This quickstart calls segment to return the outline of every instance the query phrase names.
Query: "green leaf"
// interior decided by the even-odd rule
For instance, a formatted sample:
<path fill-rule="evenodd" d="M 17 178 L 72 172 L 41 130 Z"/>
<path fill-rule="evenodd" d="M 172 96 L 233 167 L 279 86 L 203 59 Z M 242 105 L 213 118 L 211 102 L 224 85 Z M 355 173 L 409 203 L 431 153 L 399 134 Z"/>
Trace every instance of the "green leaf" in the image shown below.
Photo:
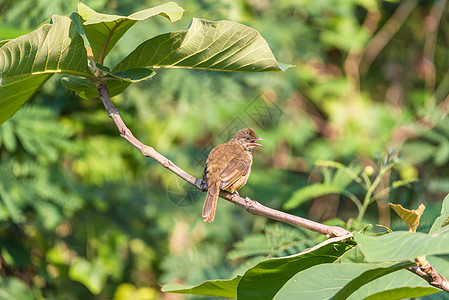
<path fill-rule="evenodd" d="M 349 244 L 341 242 L 327 244 L 312 251 L 306 252 L 291 256 L 266 260 L 247 270 L 240 281 L 238 287 L 238 299 L 272 299 L 276 294 L 292 276 L 311 267 L 321 264 L 333 262 L 336 260 L 351 247 Z"/>
<path fill-rule="evenodd" d="M 83 27 L 81 17 L 77 12 L 73 12 L 70 16 L 70 18 L 78 32 L 83 39 L 84 45 L 86 47 L 90 47 L 89 41 L 88 40 Z"/>
<path fill-rule="evenodd" d="M 437 293 L 439 289 L 430 286 L 426 281 L 407 270 L 399 270 L 399 271 L 386 275 L 371 282 L 363 286 L 351 295 L 350 299 L 368 299 L 373 300 L 394 299 L 400 299 L 415 298 L 421 296 Z M 443 276 L 447 278 L 449 274 L 449 263 L 448 261 L 438 257 L 428 256 L 427 259 L 434 268 Z"/>
<path fill-rule="evenodd" d="M 146 80 L 152 77 L 156 74 L 154 71 L 144 68 L 135 68 L 131 69 L 128 69 L 123 71 L 117 72 L 110 74 L 114 77 L 124 80 L 124 81 L 135 82 Z"/>
<path fill-rule="evenodd" d="M 78 5 L 78 13 L 84 20 L 83 24 L 84 30 L 91 45 L 95 60 L 101 62 L 118 41 L 126 32 L 131 27 L 138 21 L 147 19 L 156 15 L 160 15 L 166 18 L 172 22 L 178 21 L 183 15 L 184 9 L 173 2 L 169 2 L 155 7 L 136 12 L 126 17 L 124 16 L 112 15 L 99 13 L 80 2 Z"/>
<path fill-rule="evenodd" d="M 53 74 L 42 74 L 40 75 L 25 77 L 16 79 L 12 79 L 1 82 L 0 89 L 0 124 L 4 123 L 7 120 L 13 116 L 15 112 L 35 94 L 38 90 Z"/>
<path fill-rule="evenodd" d="M 365 262 L 365 258 L 362 252 L 358 246 L 356 246 L 354 247 L 343 254 L 339 260 L 339 262 L 344 263 L 360 263 Z"/>
<path fill-rule="evenodd" d="M 344 192 L 344 188 L 340 186 L 327 184 L 314 184 L 300 189 L 293 193 L 292 197 L 284 204 L 283 209 L 293 209 L 305 202 L 320 196 L 331 194 L 340 194 Z"/>
<path fill-rule="evenodd" d="M 385 263 L 375 264 L 379 266 L 378 267 L 371 269 L 374 266 L 371 264 L 352 264 L 346 265 L 350 268 L 360 269 L 362 267 L 366 267 L 370 268 L 359 276 L 354 278 L 335 294 L 333 298 L 335 300 L 342 299 L 346 299 L 353 293 L 364 285 L 376 279 L 386 275 L 411 266 L 416 264 L 413 262 L 405 262 L 392 265 Z M 346 269 L 344 264 L 340 265 L 344 270 L 343 272 L 353 277 L 354 273 L 350 270 Z"/>
<path fill-rule="evenodd" d="M 413 262 L 396 264 L 389 263 L 367 264 L 322 264 L 308 269 L 293 276 L 279 291 L 273 299 L 296 299 L 300 296 L 311 300 L 316 299 L 345 299 L 356 290 L 365 284 L 379 277 L 413 265 Z"/>
<path fill-rule="evenodd" d="M 380 236 L 370 236 L 359 233 L 354 233 L 355 240 L 365 255 L 366 260 L 371 262 L 388 261 L 395 261 L 412 260 L 419 256 L 425 255 L 448 254 L 449 252 L 449 227 L 447 226 L 431 234 L 426 234 L 418 232 L 408 232 L 400 231 L 382 235 Z"/>
<path fill-rule="evenodd" d="M 416 299 L 423 296 L 434 294 L 439 290 L 431 287 L 418 287 L 414 288 L 410 287 L 403 287 L 401 288 L 391 289 L 382 291 L 378 293 L 370 295 L 364 298 L 364 300 L 384 300 L 386 299 L 391 300 L 412 299 Z M 386 281 L 385 284 L 391 283 Z M 407 278 L 401 277 L 405 280 Z M 406 271 L 403 272 L 404 276 Z M 356 299 L 361 299 L 359 298 L 353 298 Z"/>
<path fill-rule="evenodd" d="M 113 73 L 114 72 L 111 72 L 109 68 L 100 64 L 96 64 L 97 68 L 107 74 L 111 77 L 115 78 L 121 81 L 134 82 L 145 80 L 150 78 L 156 74 L 155 72 L 149 69 L 143 68 L 135 68 Z"/>
<path fill-rule="evenodd" d="M 167 284 L 162 287 L 162 292 L 186 294 L 205 295 L 220 297 L 231 298 L 237 298 L 237 286 L 242 276 L 239 275 L 229 280 L 212 280 L 206 281 L 196 286 L 190 286 L 178 284 Z"/>
<path fill-rule="evenodd" d="M 247 72 L 278 71 L 285 70 L 288 66 L 281 66 L 275 59 L 267 43 L 256 30 L 241 24 L 229 21 L 211 21 L 194 18 L 188 30 L 163 34 L 146 41 L 140 45 L 117 65 L 112 71 L 117 72 L 132 68 L 180 68 L 199 69 L 219 71 L 242 71 Z"/>
<path fill-rule="evenodd" d="M 92 81 L 82 77 L 72 76 L 68 76 L 70 77 L 63 77 L 61 80 L 62 85 L 66 88 L 76 92 L 80 95 L 79 96 L 85 99 L 95 98 L 98 97 L 98 91 L 97 91 L 95 83 Z"/>
<path fill-rule="evenodd" d="M 0 48 L 0 124 L 8 119 L 27 101 L 31 98 L 44 83 L 48 80 L 53 73 L 66 73 L 89 77 L 93 76 L 88 67 L 86 51 L 84 47 L 82 39 L 77 32 L 75 27 L 69 18 L 53 15 L 53 24 L 47 24 L 28 34 L 9 41 Z"/>
<path fill-rule="evenodd" d="M 440 215 L 435 221 L 432 226 L 429 232 L 429 233 L 433 233 L 443 227 L 449 224 L 449 195 L 447 195 L 443 201 Z"/>
<path fill-rule="evenodd" d="M 81 77 L 70 76 L 68 77 L 63 77 L 61 80 L 63 86 L 78 93 L 80 97 L 86 99 L 90 99 L 98 97 L 98 92 L 95 83 L 88 79 Z M 132 83 L 129 81 L 110 80 L 106 82 L 110 97 L 112 97 L 121 93 Z"/>
<path fill-rule="evenodd" d="M 87 77 L 92 77 L 93 75 L 88 67 L 86 51 L 81 37 L 78 33 L 75 26 L 68 17 L 63 17 L 55 14 L 52 19 L 53 23 L 44 25 L 29 34 L 19 37 L 8 42 L 0 48 L 0 73 L 2 80 L 40 74 L 67 73 Z"/>

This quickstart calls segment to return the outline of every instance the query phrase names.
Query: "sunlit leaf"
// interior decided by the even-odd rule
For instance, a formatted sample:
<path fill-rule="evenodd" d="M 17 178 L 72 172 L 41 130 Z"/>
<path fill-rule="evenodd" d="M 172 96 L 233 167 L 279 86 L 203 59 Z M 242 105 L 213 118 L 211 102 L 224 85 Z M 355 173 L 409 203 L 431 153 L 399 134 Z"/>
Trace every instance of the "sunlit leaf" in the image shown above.
<path fill-rule="evenodd" d="M 272 299 L 281 288 L 297 273 L 301 274 L 305 270 L 314 266 L 333 262 L 337 260 L 341 255 L 351 248 L 349 244 L 338 242 L 336 243 L 331 243 L 310 251 L 282 258 L 276 258 L 263 261 L 248 270 L 241 279 L 238 288 L 238 299 Z M 292 299 L 298 298 L 294 296 Z"/>
<path fill-rule="evenodd" d="M 278 63 L 266 42 L 256 30 L 241 24 L 229 21 L 211 21 L 194 18 L 188 30 L 168 33 L 157 36 L 141 44 L 129 55 L 118 64 L 112 71 L 117 72 L 132 68 L 180 68 L 199 69 L 219 71 L 241 71 L 246 72 L 279 71 L 284 70 L 289 67 Z"/>
<path fill-rule="evenodd" d="M 439 289 L 430 286 L 426 281 L 407 270 L 399 270 L 399 271 L 386 275 L 371 282 L 363 286 L 352 294 L 350 298 L 354 300 L 361 299 L 379 300 L 388 299 L 403 299 L 414 298 L 420 296 L 428 295 L 437 293 Z M 431 265 L 439 271 L 441 275 L 447 278 L 449 274 L 449 262 L 441 258 L 429 256 L 427 258 Z"/>
<path fill-rule="evenodd" d="M 232 279 L 228 280 L 212 280 L 206 281 L 198 285 L 194 286 L 190 286 L 178 284 L 167 284 L 162 287 L 163 292 L 175 293 L 186 294 L 205 295 L 212 296 L 230 298 L 237 298 L 237 286 L 241 277 L 240 274 Z"/>
<path fill-rule="evenodd" d="M 388 261 L 395 261 L 412 260 L 419 256 L 425 255 L 448 254 L 449 252 L 449 227 L 447 226 L 431 234 L 427 234 L 416 232 L 409 232 L 399 231 L 379 236 L 370 236 L 359 233 L 354 233 L 354 238 L 364 254 L 367 261 L 371 262 Z"/>
<path fill-rule="evenodd" d="M 273 299 L 298 299 L 298 295 L 307 299 L 345 299 L 363 285 L 375 279 L 390 273 L 397 271 L 413 264 L 414 263 L 401 263 L 355 264 L 322 264 L 308 269 L 293 276 L 279 291 Z"/>
<path fill-rule="evenodd" d="M 173 2 L 169 2 L 161 5 L 136 12 L 128 16 L 122 16 L 98 13 L 79 1 L 78 9 L 78 13 L 84 20 L 83 27 L 92 48 L 95 59 L 97 60 L 101 57 L 104 59 L 109 52 L 121 37 L 125 34 L 128 29 L 134 25 L 137 21 L 144 20 L 157 15 L 163 16 L 172 22 L 179 20 L 183 16 L 184 9 Z"/>
<path fill-rule="evenodd" d="M 88 67 L 86 51 L 82 39 L 71 20 L 67 17 L 63 17 L 55 14 L 52 19 L 52 24 L 47 24 L 34 31 L 29 34 L 11 40 L 0 48 L 0 75 L 2 80 L 40 74 L 65 73 L 89 77 L 93 77 Z"/>
<path fill-rule="evenodd" d="M 411 210 L 403 208 L 400 204 L 397 204 L 389 203 L 389 205 L 401 218 L 407 225 L 409 229 L 409 231 L 414 232 L 416 232 L 416 230 L 419 224 L 420 218 L 425 210 L 425 206 L 422 204 L 415 210 Z"/>
<path fill-rule="evenodd" d="M 93 76 L 88 67 L 86 51 L 82 39 L 77 32 L 75 27 L 69 18 L 54 15 L 52 19 L 53 23 L 44 25 L 38 29 L 28 34 L 9 41 L 0 48 L 0 124 L 12 116 L 25 102 L 29 100 L 45 81 L 54 73 L 65 73 L 89 77 Z"/>

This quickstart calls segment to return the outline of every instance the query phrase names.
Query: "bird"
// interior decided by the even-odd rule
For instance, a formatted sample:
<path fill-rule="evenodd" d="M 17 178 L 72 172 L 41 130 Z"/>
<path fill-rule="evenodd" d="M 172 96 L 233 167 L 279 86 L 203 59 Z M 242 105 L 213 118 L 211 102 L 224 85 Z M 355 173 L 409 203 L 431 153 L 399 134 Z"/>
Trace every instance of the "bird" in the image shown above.
<path fill-rule="evenodd" d="M 203 179 L 207 184 L 208 188 L 205 202 L 202 213 L 203 222 L 212 222 L 214 221 L 218 198 L 220 190 L 225 190 L 238 195 L 237 190 L 245 185 L 250 175 L 253 159 L 251 150 L 255 147 L 262 147 L 264 146 L 256 142 L 264 139 L 257 137 L 253 128 L 245 128 L 238 131 L 230 141 L 216 146 L 210 153 L 207 159 L 205 169 L 203 175 Z"/>

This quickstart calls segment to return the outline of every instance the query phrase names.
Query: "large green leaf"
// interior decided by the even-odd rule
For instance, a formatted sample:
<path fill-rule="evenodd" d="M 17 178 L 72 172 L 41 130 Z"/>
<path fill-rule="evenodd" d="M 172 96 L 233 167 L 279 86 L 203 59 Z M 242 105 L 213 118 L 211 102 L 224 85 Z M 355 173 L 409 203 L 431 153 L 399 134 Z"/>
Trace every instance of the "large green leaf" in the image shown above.
<path fill-rule="evenodd" d="M 212 280 L 206 281 L 196 286 L 188 286 L 176 284 L 170 284 L 164 285 L 162 291 L 167 292 L 188 294 L 205 295 L 243 299 L 271 299 L 276 293 L 294 274 L 318 264 L 333 262 L 353 245 L 341 242 L 326 242 L 323 246 L 312 249 L 299 254 L 286 257 L 270 259 L 263 261 L 251 268 L 243 276 L 238 276 L 229 280 Z"/>
<path fill-rule="evenodd" d="M 442 206 L 441 212 L 440 216 L 436 219 L 431 228 L 429 233 L 433 233 L 443 227 L 449 224 L 449 195 L 447 195 L 443 201 Z"/>
<path fill-rule="evenodd" d="M 94 77 L 87 65 L 87 56 L 83 41 L 71 20 L 67 17 L 63 17 L 55 14 L 52 18 L 52 24 L 45 24 L 38 29 L 28 34 L 9 41 L 0 48 L 0 77 L 4 80 L 32 75 L 55 73 L 65 73 L 87 77 Z"/>
<path fill-rule="evenodd" d="M 327 244 L 312 251 L 299 254 L 287 257 L 271 259 L 263 261 L 248 270 L 241 279 L 238 286 L 238 299 L 272 299 L 281 288 L 291 277 L 298 273 L 316 265 L 333 262 L 336 260 L 352 246 L 348 244 L 341 242 Z"/>
<path fill-rule="evenodd" d="M 166 3 L 155 7 L 136 12 L 126 17 L 124 16 L 113 15 L 98 13 L 84 4 L 80 2 L 78 6 L 78 14 L 84 19 L 83 26 L 85 32 L 93 51 L 94 57 L 97 61 L 101 57 L 102 61 L 117 42 L 126 32 L 126 31 L 138 21 L 143 20 L 158 15 L 164 16 L 172 22 L 179 20 L 183 16 L 184 9 L 173 2 Z"/>
<path fill-rule="evenodd" d="M 53 73 L 66 73 L 88 77 L 93 77 L 87 64 L 87 57 L 83 42 L 72 22 L 69 18 L 53 15 L 52 24 L 47 24 L 28 34 L 8 41 L 0 49 L 0 124 L 12 116 L 25 102 L 29 100 L 40 87 Z"/>
<path fill-rule="evenodd" d="M 337 300 L 340 299 L 346 299 L 357 290 L 366 284 L 367 284 L 378 278 L 382 277 L 386 275 L 406 268 L 414 265 L 414 262 L 404 262 L 392 265 L 383 263 L 378 264 L 379 266 L 375 268 L 370 264 L 350 264 L 349 267 L 351 268 L 362 269 L 362 267 L 368 267 L 369 269 L 365 271 L 360 275 L 351 280 L 341 289 L 334 295 L 333 299 Z M 340 268 L 340 270 L 344 269 L 343 273 L 351 274 L 350 270 L 347 270 L 343 264 Z"/>
<path fill-rule="evenodd" d="M 141 44 L 117 65 L 113 70 L 115 72 L 133 68 L 185 68 L 221 71 L 243 71 L 248 72 L 279 71 L 289 67 L 278 63 L 266 42 L 256 30 L 241 24 L 229 21 L 211 21 L 194 18 L 188 30 L 168 33 L 157 36 Z"/>
<path fill-rule="evenodd" d="M 420 277 L 407 270 L 398 270 L 400 271 L 386 275 L 371 282 L 363 286 L 352 294 L 350 298 L 355 300 L 360 299 L 380 300 L 387 299 L 400 299 L 413 298 L 436 293 L 440 290 L 431 286 L 424 280 Z M 438 270 L 446 279 L 449 274 L 449 262 L 441 258 L 430 256 L 426 258 L 436 270 Z"/>
<path fill-rule="evenodd" d="M 228 280 L 212 280 L 206 281 L 196 286 L 190 286 L 178 284 L 167 284 L 162 287 L 163 292 L 175 293 L 186 294 L 207 295 L 211 296 L 231 298 L 237 298 L 237 286 L 241 277 L 240 274 L 232 279 Z"/>
<path fill-rule="evenodd" d="M 53 74 L 41 74 L 39 75 L 29 76 L 16 79 L 12 79 L 3 81 L 0 86 L 0 124 L 4 123 L 7 120 L 13 116 L 15 112 L 35 94 L 38 90 Z"/>
<path fill-rule="evenodd" d="M 425 255 L 448 254 L 449 252 L 449 225 L 431 234 L 427 234 L 416 232 L 408 232 L 400 231 L 378 236 L 370 236 L 359 233 L 354 233 L 354 237 L 360 248 L 364 254 L 367 261 L 373 262 L 386 261 L 395 261 L 412 260 L 419 256 Z"/>
<path fill-rule="evenodd" d="M 308 269 L 293 276 L 279 291 L 273 299 L 296 299 L 300 296 L 305 299 L 345 299 L 356 290 L 365 284 L 377 278 L 404 268 L 414 263 L 378 263 L 376 264 L 322 264 Z"/>

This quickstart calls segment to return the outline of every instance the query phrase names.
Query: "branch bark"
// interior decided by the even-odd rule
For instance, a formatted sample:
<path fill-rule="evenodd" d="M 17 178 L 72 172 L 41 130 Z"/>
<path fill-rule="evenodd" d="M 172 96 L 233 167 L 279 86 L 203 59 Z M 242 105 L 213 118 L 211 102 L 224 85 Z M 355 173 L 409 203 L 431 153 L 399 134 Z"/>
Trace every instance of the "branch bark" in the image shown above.
<path fill-rule="evenodd" d="M 120 116 L 118 109 L 114 106 L 110 99 L 108 90 L 105 83 L 101 81 L 97 83 L 97 88 L 100 99 L 104 105 L 109 117 L 113 120 L 119 131 L 121 136 L 141 152 L 144 156 L 153 158 L 163 166 L 177 175 L 190 184 L 203 191 L 207 191 L 207 185 L 202 179 L 198 179 L 180 168 L 171 161 L 159 153 L 152 147 L 144 144 L 133 136 L 132 132 L 128 129 Z M 251 214 L 263 216 L 272 219 L 314 231 L 324 235 L 329 238 L 338 237 L 351 236 L 347 230 L 337 226 L 329 226 L 280 211 L 267 207 L 254 200 L 247 198 L 243 198 L 225 191 L 220 191 L 220 197 L 245 209 Z"/>
<path fill-rule="evenodd" d="M 409 267 L 408 270 L 422 278 L 427 281 L 430 285 L 440 289 L 449 293 L 449 281 L 446 279 L 441 275 L 427 262 L 428 266 L 423 267 L 415 266 Z"/>

